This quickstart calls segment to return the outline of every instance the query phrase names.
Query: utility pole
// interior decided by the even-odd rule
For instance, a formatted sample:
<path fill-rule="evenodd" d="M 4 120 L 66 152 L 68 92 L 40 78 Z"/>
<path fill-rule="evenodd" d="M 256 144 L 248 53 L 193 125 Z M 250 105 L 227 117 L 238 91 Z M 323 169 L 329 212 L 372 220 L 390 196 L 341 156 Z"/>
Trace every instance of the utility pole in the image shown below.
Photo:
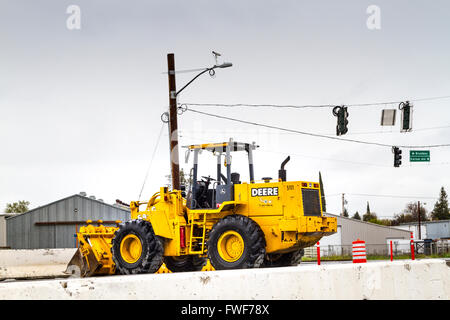
<path fill-rule="evenodd" d="M 211 76 L 215 74 L 214 68 L 227 68 L 232 66 L 232 63 L 226 62 L 219 65 L 215 65 L 212 67 L 204 69 L 186 84 L 178 91 L 176 89 L 174 53 L 170 53 L 167 55 L 168 67 L 169 93 L 169 113 L 168 113 L 170 153 L 172 184 L 172 190 L 180 190 L 180 177 L 178 143 L 177 120 L 177 96 L 194 81 L 204 73 L 208 72 Z M 215 56 L 221 55 L 214 52 Z M 162 117 L 161 119 L 166 122 Z"/>
<path fill-rule="evenodd" d="M 344 216 L 345 206 L 345 200 L 344 195 L 346 194 L 342 193 L 342 207 L 341 216 Z"/>
<path fill-rule="evenodd" d="M 421 224 L 420 209 L 420 201 L 418 201 L 418 230 L 419 240 L 421 240 Z"/>
<path fill-rule="evenodd" d="M 172 185 L 172 190 L 180 190 L 179 162 L 178 143 L 177 120 L 177 106 L 175 70 L 174 54 L 170 52 L 167 56 L 168 66 L 169 95 L 169 132 L 170 154 L 171 167 Z"/>

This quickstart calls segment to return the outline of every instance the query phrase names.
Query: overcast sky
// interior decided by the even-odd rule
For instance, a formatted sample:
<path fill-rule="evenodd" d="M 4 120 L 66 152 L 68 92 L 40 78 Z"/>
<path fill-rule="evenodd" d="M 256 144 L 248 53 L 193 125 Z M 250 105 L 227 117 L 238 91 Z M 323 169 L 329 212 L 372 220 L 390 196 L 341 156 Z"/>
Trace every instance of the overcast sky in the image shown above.
<path fill-rule="evenodd" d="M 215 62 L 211 50 L 222 53 L 219 62 L 233 62 L 233 68 L 218 69 L 214 78 L 205 73 L 178 97 L 180 103 L 233 103 L 292 105 L 347 104 L 398 101 L 450 95 L 450 4 L 447 0 L 437 1 L 334 1 L 101 1 L 83 0 L 61 1 L 1 0 L 0 5 L 0 135 L 2 153 L 0 159 L 0 212 L 9 202 L 28 200 L 33 208 L 82 191 L 108 202 L 137 200 L 161 130 L 162 134 L 141 198 L 148 198 L 167 182 L 169 163 L 167 127 L 162 128 L 161 115 L 168 108 L 167 53 L 175 53 L 176 69 L 183 70 L 212 66 Z M 349 213 L 365 213 L 367 200 L 379 217 L 390 217 L 402 211 L 408 202 L 420 200 L 430 212 L 443 185 L 449 191 L 450 148 L 425 148 L 431 151 L 431 163 L 409 163 L 409 149 L 403 149 L 403 165 L 399 168 L 393 168 L 393 155 L 390 148 L 339 141 L 288 133 L 185 112 L 179 116 L 180 145 L 233 140 L 257 143 L 260 147 L 255 153 L 255 173 L 257 179 L 267 176 L 276 178 L 280 164 L 288 154 L 292 160 L 286 165 L 288 180 L 318 181 L 319 170 L 324 182 L 328 212 L 339 214 L 341 207 L 341 194 L 345 193 Z M 381 109 L 398 108 L 398 104 L 364 107 L 349 107 L 349 131 L 345 138 L 395 145 L 429 145 L 450 143 L 450 98 L 414 102 L 412 133 L 400 133 L 398 116 L 395 127 L 380 127 Z M 197 107 L 193 109 L 239 119 L 302 131 L 335 136 L 336 119 L 329 108 L 302 109 Z M 243 155 L 233 156 L 233 171 L 240 171 L 245 181 L 248 176 Z M 181 87 L 197 73 L 178 73 L 177 88 Z M 74 4 L 80 9 L 79 29 L 73 12 L 67 9 Z M 374 5 L 379 9 L 379 16 L 367 8 Z"/>

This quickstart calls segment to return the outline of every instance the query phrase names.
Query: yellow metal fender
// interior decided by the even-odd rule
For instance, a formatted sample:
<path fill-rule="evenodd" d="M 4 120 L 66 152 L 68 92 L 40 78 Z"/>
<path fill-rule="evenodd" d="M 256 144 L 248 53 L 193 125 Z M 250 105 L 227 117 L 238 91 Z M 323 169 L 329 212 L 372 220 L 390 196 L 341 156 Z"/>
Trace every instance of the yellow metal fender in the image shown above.
<path fill-rule="evenodd" d="M 170 226 L 168 218 L 165 212 L 165 211 L 156 210 L 150 212 L 152 213 L 148 215 L 147 218 L 150 222 L 156 235 L 159 236 L 169 239 L 173 239 L 174 237 L 173 228 Z"/>

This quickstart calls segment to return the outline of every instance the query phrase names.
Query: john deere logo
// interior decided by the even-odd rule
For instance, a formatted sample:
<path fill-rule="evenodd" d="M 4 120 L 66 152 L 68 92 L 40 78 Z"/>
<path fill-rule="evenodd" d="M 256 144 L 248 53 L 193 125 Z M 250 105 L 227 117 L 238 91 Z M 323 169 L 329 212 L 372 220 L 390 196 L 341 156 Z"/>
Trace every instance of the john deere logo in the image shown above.
<path fill-rule="evenodd" d="M 252 197 L 260 196 L 278 196 L 278 187 L 269 187 L 265 188 L 253 188 L 251 189 L 251 193 Z"/>

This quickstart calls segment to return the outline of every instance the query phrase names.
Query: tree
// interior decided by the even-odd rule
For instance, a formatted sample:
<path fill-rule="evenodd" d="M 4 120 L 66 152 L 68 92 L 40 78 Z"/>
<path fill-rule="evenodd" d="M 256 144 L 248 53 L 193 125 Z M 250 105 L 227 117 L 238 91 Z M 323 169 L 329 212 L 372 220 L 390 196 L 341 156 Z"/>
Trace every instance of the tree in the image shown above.
<path fill-rule="evenodd" d="M 363 221 L 371 222 L 375 220 L 377 220 L 377 215 L 374 213 L 370 212 L 369 202 L 367 202 L 367 205 L 366 214 L 363 215 Z"/>
<path fill-rule="evenodd" d="M 443 187 L 441 187 L 440 194 L 438 201 L 435 203 L 433 211 L 431 213 L 433 220 L 441 220 L 450 219 L 450 215 L 448 203 L 447 194 Z"/>
<path fill-rule="evenodd" d="M 392 221 L 392 225 L 398 225 L 402 223 L 417 222 L 419 217 L 418 212 L 418 203 L 416 202 L 411 202 L 406 205 L 406 206 L 403 213 L 398 214 L 394 215 L 394 220 Z M 427 216 L 427 212 L 424 206 L 420 206 L 420 215 L 421 221 L 426 221 L 428 220 Z"/>
<path fill-rule="evenodd" d="M 28 211 L 29 209 L 28 207 L 30 203 L 29 201 L 21 200 L 20 201 L 11 203 L 7 203 L 6 206 L 5 213 L 23 213 Z"/>
<path fill-rule="evenodd" d="M 405 212 L 412 215 L 413 221 L 418 221 L 418 216 L 419 218 L 418 211 L 418 203 L 416 202 L 411 202 L 406 205 Z M 421 205 L 420 208 L 420 217 L 421 221 L 427 221 L 429 220 L 427 216 L 427 211 L 425 207 Z"/>
<path fill-rule="evenodd" d="M 414 220 L 411 214 L 400 213 L 402 214 L 398 214 L 394 215 L 394 221 L 393 219 L 392 225 L 399 225 L 403 223 L 407 223 L 415 221 Z"/>
<path fill-rule="evenodd" d="M 352 216 L 352 220 L 353 219 L 361 220 L 361 218 L 357 210 L 356 213 Z"/>
<path fill-rule="evenodd" d="M 393 220 L 389 219 L 377 219 L 377 223 L 376 221 L 375 223 L 386 226 L 392 226 Z"/>
<path fill-rule="evenodd" d="M 321 173 L 319 170 L 319 183 L 321 196 L 322 204 L 322 209 L 325 213 L 326 211 L 326 202 L 324 190 L 323 183 L 321 175 Z"/>
<path fill-rule="evenodd" d="M 370 212 L 363 215 L 363 221 L 370 222 L 376 223 L 373 221 L 377 221 L 378 219 L 377 214 L 373 212 Z"/>
<path fill-rule="evenodd" d="M 347 209 L 348 208 L 344 208 L 343 216 L 345 217 L 349 217 L 349 215 Z"/>

